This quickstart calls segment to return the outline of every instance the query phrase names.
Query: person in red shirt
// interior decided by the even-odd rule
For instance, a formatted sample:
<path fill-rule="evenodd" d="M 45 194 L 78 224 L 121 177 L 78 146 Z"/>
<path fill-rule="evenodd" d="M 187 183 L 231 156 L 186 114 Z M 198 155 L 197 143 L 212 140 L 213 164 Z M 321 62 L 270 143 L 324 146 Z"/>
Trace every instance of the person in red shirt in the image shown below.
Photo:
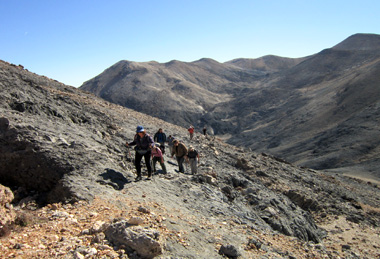
<path fill-rule="evenodd" d="M 192 126 L 191 125 L 188 129 L 188 130 L 190 134 L 190 140 L 192 140 L 194 132 L 194 127 Z"/>

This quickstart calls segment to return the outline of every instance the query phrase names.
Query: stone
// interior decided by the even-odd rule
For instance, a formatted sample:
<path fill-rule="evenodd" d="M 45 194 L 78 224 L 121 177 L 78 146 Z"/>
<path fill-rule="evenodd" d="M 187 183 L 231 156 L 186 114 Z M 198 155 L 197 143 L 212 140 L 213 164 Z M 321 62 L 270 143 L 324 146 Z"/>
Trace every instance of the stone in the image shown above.
<path fill-rule="evenodd" d="M 144 220 L 140 217 L 133 217 L 129 219 L 128 222 L 129 224 L 134 225 L 139 225 L 143 224 Z"/>
<path fill-rule="evenodd" d="M 139 226 L 131 226 L 125 221 L 120 221 L 110 225 L 105 231 L 106 238 L 111 242 L 118 245 L 124 245 L 135 251 L 140 256 L 148 258 L 152 258 L 161 254 L 162 254 L 162 248 L 161 244 L 159 240 L 160 235 L 158 231 L 154 229 L 149 229 L 143 228 Z"/>
<path fill-rule="evenodd" d="M 238 248 L 237 249 L 234 245 L 228 244 L 230 245 L 222 245 L 220 249 L 219 250 L 219 254 L 223 255 L 229 258 L 237 258 L 242 255 L 241 254 L 241 253 Z"/>

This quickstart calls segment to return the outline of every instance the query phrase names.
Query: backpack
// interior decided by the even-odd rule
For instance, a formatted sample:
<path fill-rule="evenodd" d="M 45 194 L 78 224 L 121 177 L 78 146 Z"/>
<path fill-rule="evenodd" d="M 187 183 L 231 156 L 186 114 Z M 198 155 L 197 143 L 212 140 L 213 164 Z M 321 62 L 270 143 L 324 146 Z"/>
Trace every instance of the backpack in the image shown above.
<path fill-rule="evenodd" d="M 188 151 L 188 157 L 191 158 L 196 158 L 198 154 L 198 153 L 194 148 L 192 151 Z"/>

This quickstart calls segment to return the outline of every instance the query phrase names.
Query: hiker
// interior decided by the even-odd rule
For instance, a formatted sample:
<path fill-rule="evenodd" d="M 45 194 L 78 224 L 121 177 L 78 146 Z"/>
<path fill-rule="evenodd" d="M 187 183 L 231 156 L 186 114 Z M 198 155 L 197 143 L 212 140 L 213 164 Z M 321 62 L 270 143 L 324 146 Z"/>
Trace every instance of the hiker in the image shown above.
<path fill-rule="evenodd" d="M 199 155 L 197 151 L 197 150 L 194 149 L 193 146 L 190 145 L 188 151 L 187 157 L 188 159 L 189 164 L 190 162 L 191 174 L 195 175 L 196 173 L 197 175 L 197 168 L 199 161 Z"/>
<path fill-rule="evenodd" d="M 190 140 L 192 140 L 194 132 L 194 127 L 191 125 L 188 129 L 188 131 L 190 135 Z"/>
<path fill-rule="evenodd" d="M 154 146 L 154 142 L 152 138 L 149 134 L 148 135 L 143 127 L 144 126 L 137 126 L 136 130 L 136 134 L 133 141 L 130 143 L 127 142 L 126 145 L 127 147 L 136 145 L 135 150 L 136 151 L 135 156 L 135 165 L 137 173 L 137 176 L 135 180 L 137 181 L 142 179 L 141 172 L 141 163 L 142 157 L 144 157 L 146 166 L 147 166 L 148 174 L 147 180 L 150 180 L 152 176 L 152 170 L 150 162 L 151 151 L 150 146 Z"/>
<path fill-rule="evenodd" d="M 163 174 L 167 174 L 166 167 L 164 163 L 163 153 L 162 152 L 158 146 L 158 144 L 156 144 L 152 146 L 151 145 L 152 151 L 151 153 L 152 157 L 153 173 L 157 172 L 156 171 L 156 165 L 155 167 L 157 160 L 160 164 L 163 172 Z"/>
<path fill-rule="evenodd" d="M 169 135 L 169 137 L 167 139 L 168 144 L 169 148 L 169 153 L 171 156 L 171 154 L 173 150 L 173 145 L 174 137 L 171 135 Z"/>
<path fill-rule="evenodd" d="M 179 140 L 175 139 L 173 142 L 174 146 L 173 144 L 172 158 L 175 153 L 179 168 L 179 172 L 183 173 L 185 172 L 183 164 L 184 161 L 188 151 L 186 146 L 181 142 Z"/>
<path fill-rule="evenodd" d="M 204 136 L 206 136 L 207 132 L 206 134 L 207 130 L 206 126 L 204 126 L 203 131 Z"/>
<path fill-rule="evenodd" d="M 154 141 L 160 144 L 160 148 L 162 152 L 163 155 L 165 153 L 165 149 L 166 135 L 163 131 L 161 127 L 155 134 L 154 137 Z"/>

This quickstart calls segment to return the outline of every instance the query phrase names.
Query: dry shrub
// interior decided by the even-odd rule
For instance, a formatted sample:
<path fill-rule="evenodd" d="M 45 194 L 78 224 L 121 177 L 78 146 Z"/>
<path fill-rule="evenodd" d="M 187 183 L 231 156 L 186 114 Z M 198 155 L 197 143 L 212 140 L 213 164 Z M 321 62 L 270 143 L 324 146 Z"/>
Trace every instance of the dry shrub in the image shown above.
<path fill-rule="evenodd" d="M 29 213 L 22 213 L 18 214 L 15 220 L 15 225 L 16 225 L 20 226 L 25 227 L 31 224 L 32 224 L 33 220 L 33 216 Z"/>
<path fill-rule="evenodd" d="M 0 238 L 6 237 L 10 235 L 9 234 L 11 233 L 11 226 L 7 225 L 2 225 L 4 226 L 0 226 Z"/>

